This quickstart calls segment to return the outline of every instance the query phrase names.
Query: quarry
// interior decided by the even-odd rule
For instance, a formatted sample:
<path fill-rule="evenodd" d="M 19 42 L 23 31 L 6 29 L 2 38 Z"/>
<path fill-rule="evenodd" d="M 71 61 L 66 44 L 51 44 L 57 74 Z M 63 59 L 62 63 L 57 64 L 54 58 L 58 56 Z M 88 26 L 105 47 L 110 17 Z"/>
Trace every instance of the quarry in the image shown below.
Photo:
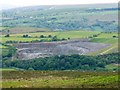
<path fill-rule="evenodd" d="M 16 56 L 17 59 L 23 60 L 34 59 L 34 58 L 47 57 L 58 55 L 71 55 L 73 54 L 86 55 L 93 52 L 98 52 L 96 51 L 101 50 L 112 45 L 108 44 L 98 43 L 96 43 L 84 40 L 66 40 L 68 41 L 64 41 L 50 42 L 46 42 L 30 43 L 22 43 L 16 44 L 17 51 Z"/>

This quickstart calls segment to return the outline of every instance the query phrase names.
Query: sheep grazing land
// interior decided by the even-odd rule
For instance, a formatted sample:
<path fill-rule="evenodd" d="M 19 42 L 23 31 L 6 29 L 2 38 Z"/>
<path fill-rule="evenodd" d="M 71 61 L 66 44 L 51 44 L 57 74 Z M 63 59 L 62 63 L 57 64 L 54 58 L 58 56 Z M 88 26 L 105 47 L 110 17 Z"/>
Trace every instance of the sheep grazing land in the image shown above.
<path fill-rule="evenodd" d="M 57 55 L 69 55 L 76 54 L 83 55 L 93 52 L 100 50 L 109 46 L 110 46 L 110 44 L 96 43 L 91 42 L 84 40 L 86 41 L 82 40 L 69 40 L 67 41 L 50 42 L 46 42 L 32 43 L 24 43 L 16 44 L 17 50 L 16 58 L 23 60 L 28 59 L 38 58 L 41 57 L 45 57 Z"/>
<path fill-rule="evenodd" d="M 2 73 L 2 79 L 0 82 L 0 88 L 5 89 L 7 88 L 11 90 L 14 89 L 21 89 L 40 88 L 42 89 L 61 88 L 84 88 L 101 88 L 99 89 L 106 88 L 104 89 L 113 88 L 110 90 L 117 90 L 120 85 L 118 85 L 119 81 L 118 77 L 119 77 L 118 73 L 120 72 L 119 63 L 119 58 L 120 54 L 119 49 L 119 37 L 120 33 L 118 30 L 118 15 L 119 9 L 117 3 L 113 3 L 109 4 L 87 4 L 77 5 L 79 4 L 73 5 L 48 5 L 32 6 L 9 9 L 2 9 L 2 15 L 0 15 L 0 20 L 2 24 L 0 27 L 0 38 L 1 36 L 0 43 L 0 70 Z"/>

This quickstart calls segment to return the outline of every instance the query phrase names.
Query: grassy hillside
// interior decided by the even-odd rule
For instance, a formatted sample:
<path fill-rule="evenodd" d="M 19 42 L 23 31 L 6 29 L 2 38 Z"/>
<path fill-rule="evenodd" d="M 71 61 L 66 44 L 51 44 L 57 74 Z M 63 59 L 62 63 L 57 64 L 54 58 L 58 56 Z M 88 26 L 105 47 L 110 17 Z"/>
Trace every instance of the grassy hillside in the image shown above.
<path fill-rule="evenodd" d="M 83 5 L 71 5 L 61 6 L 43 6 L 29 7 L 21 8 L 6 10 L 3 11 L 3 16 L 2 20 L 3 26 L 12 27 L 26 27 L 43 28 L 47 28 L 54 31 L 73 30 L 84 30 L 101 31 L 117 31 L 118 22 L 117 17 L 118 13 L 117 6 L 115 3 L 111 8 L 109 4 L 106 4 L 106 6 L 104 5 L 89 5 L 81 7 Z"/>
<path fill-rule="evenodd" d="M 87 72 L 71 71 L 3 71 L 3 75 L 2 86 L 4 88 L 118 88 L 118 83 L 119 79 L 118 78 L 118 74 L 113 72 Z M 13 80 L 14 78 L 14 82 Z"/>
<path fill-rule="evenodd" d="M 57 5 L 45 6 L 35 6 L 3 10 L 1 18 L 2 16 L 2 20 L 0 20 L 3 26 L 0 26 L 0 56 L 2 57 L 2 61 L 0 57 L 0 71 L 2 71 L 2 81 L 0 81 L 0 85 L 2 83 L 2 87 L 0 86 L 0 88 L 118 88 L 119 77 L 118 72 L 119 72 L 118 55 L 119 57 L 118 48 L 118 20 L 117 15 L 118 17 L 118 11 L 117 4 L 97 4 L 95 5 L 63 5 L 55 6 Z M 52 53 L 52 50 L 48 50 L 50 43 L 49 42 L 55 42 L 59 41 L 70 40 L 74 40 L 74 44 L 70 44 L 71 48 L 75 48 L 71 45 L 76 45 L 76 40 L 81 39 L 87 40 L 88 45 L 92 50 L 90 42 L 98 43 L 94 45 L 96 46 L 100 43 L 104 44 L 109 46 L 101 49 L 95 52 L 91 52 L 84 55 L 73 54 L 71 55 L 59 55 L 48 57 L 42 57 L 22 60 L 22 59 L 17 58 L 18 56 L 22 57 L 31 55 L 31 56 L 39 53 L 38 51 L 42 52 L 46 51 Z M 84 45 L 80 47 L 79 46 L 82 42 L 74 49 L 79 49 L 85 52 L 85 49 L 90 50 L 88 47 L 84 49 Z M 36 48 L 33 44 L 37 43 L 39 48 L 45 46 L 45 48 L 41 49 Z M 64 53 L 67 47 L 69 47 L 68 43 L 66 48 L 61 45 L 62 48 Z M 16 49 L 18 43 L 23 48 Z M 39 43 L 37 42 L 48 42 L 45 44 L 47 45 Z M 26 43 L 32 45 L 25 46 Z M 20 51 L 22 53 L 16 53 Z M 42 56 L 42 53 L 38 54 Z M 35 49 L 32 48 L 35 47 Z M 71 52 L 73 51 L 68 51 Z"/>

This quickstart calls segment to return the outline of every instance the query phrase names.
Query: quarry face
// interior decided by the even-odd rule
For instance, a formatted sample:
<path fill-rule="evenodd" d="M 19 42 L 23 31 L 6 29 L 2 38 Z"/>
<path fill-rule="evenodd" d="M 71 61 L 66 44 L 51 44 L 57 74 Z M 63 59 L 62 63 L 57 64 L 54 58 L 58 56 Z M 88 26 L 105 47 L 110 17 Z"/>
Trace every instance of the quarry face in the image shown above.
<path fill-rule="evenodd" d="M 105 48 L 111 45 L 107 44 L 97 43 L 95 43 L 87 41 L 75 40 L 71 40 L 73 41 L 65 41 L 51 42 L 47 42 L 31 43 L 21 43 L 16 45 L 17 51 L 16 58 L 22 60 L 26 60 L 36 58 L 43 57 L 47 57 L 57 55 L 68 55 L 77 54 L 84 55 L 92 52 L 96 52 L 97 51 Z"/>

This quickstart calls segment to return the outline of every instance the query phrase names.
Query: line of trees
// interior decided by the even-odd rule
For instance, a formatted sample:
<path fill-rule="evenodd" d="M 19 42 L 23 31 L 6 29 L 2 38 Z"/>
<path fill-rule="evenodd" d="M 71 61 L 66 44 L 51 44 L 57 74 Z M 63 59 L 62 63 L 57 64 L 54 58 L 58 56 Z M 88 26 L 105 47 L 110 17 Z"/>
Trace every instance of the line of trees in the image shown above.
<path fill-rule="evenodd" d="M 24 41 L 20 40 L 22 41 L 11 40 L 7 40 L 6 43 L 25 43 L 38 42 L 46 42 L 59 41 L 70 40 L 69 36 L 66 40 L 66 38 L 61 38 L 61 39 L 56 36 L 49 35 L 47 36 L 41 35 L 40 38 L 40 40 L 34 40 L 28 41 Z M 26 34 L 27 35 L 23 35 L 22 37 L 27 38 L 32 38 L 30 36 Z M 47 39 L 48 38 L 50 39 Z"/>
<path fill-rule="evenodd" d="M 4 54 L 4 49 L 2 49 L 2 59 L 5 59 L 3 58 L 8 59 L 10 59 L 14 54 L 15 56 L 16 50 L 16 48 L 12 46 L 3 44 L 3 45 L 7 47 L 6 50 L 7 48 L 7 54 Z"/>
<path fill-rule="evenodd" d="M 3 60 L 3 67 L 7 68 L 10 67 L 14 67 L 27 70 L 105 70 L 105 66 L 109 64 L 116 63 L 118 63 L 118 55 L 120 55 L 120 53 L 114 53 L 110 54 L 104 55 L 95 56 L 91 56 L 77 55 L 65 56 L 67 55 L 56 56 L 43 58 L 39 58 L 30 60 L 16 60 L 12 61 L 8 60 Z"/>

